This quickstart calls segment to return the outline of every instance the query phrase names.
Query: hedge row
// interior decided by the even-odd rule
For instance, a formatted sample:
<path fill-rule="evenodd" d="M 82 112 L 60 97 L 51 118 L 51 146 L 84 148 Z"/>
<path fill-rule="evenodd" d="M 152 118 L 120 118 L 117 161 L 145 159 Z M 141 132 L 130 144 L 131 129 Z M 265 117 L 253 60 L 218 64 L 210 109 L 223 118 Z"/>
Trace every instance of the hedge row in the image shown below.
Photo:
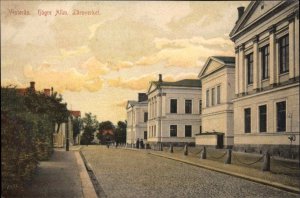
<path fill-rule="evenodd" d="M 51 100 L 41 93 L 32 92 L 25 95 L 20 95 L 15 88 L 1 88 L 1 170 L 2 182 L 1 187 L 2 195 L 7 196 L 13 196 L 22 193 L 25 184 L 32 179 L 39 161 L 49 159 L 53 150 L 52 144 L 55 121 L 51 114 L 49 102 Z"/>

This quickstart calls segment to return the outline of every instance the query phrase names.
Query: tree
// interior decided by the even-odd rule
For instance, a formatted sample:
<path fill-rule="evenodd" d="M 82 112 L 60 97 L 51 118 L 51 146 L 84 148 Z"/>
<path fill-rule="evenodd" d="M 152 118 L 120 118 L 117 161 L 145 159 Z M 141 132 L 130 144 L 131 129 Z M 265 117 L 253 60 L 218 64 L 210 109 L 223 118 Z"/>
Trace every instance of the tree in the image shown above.
<path fill-rule="evenodd" d="M 116 142 L 121 143 L 126 143 L 126 134 L 127 122 L 120 121 L 117 123 L 117 127 L 115 131 L 115 136 Z"/>
<path fill-rule="evenodd" d="M 74 139 L 79 135 L 82 128 L 82 119 L 78 117 L 76 117 L 72 119 L 73 133 L 73 139 Z"/>
<path fill-rule="evenodd" d="M 115 127 L 111 121 L 104 121 L 99 124 L 99 133 L 97 134 L 97 138 L 99 139 L 101 144 L 105 144 L 106 143 L 114 140 L 115 139 L 114 134 Z"/>
<path fill-rule="evenodd" d="M 84 118 L 82 119 L 83 133 L 81 139 L 81 144 L 85 144 L 87 145 L 91 143 L 91 142 L 94 138 L 94 133 L 97 131 L 99 123 L 97 120 L 96 116 L 91 113 L 86 113 Z"/>

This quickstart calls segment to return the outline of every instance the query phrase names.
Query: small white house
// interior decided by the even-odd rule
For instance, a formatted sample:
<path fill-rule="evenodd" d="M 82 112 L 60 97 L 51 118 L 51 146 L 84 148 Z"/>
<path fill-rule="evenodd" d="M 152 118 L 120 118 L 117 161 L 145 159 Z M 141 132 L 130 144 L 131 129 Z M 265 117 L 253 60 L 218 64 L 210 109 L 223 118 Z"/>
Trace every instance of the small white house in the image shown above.
<path fill-rule="evenodd" d="M 149 116 L 147 124 L 148 130 L 148 143 L 151 145 L 155 145 L 159 144 L 168 145 L 172 143 L 175 145 L 183 145 L 187 143 L 193 145 L 195 144 L 195 134 L 201 132 L 201 103 L 202 105 L 201 96 L 201 81 L 196 79 L 187 79 L 174 82 L 167 82 L 162 80 L 162 74 L 159 75 L 159 80 L 151 82 L 147 93 L 148 97 L 148 110 Z"/>
<path fill-rule="evenodd" d="M 147 95 L 144 93 L 139 93 L 138 97 L 138 101 L 131 101 L 131 100 L 127 102 L 126 111 L 127 109 L 127 122 L 126 139 L 126 143 L 129 144 L 135 144 L 137 140 L 137 139 L 142 140 L 143 138 L 144 143 L 147 139 L 147 129 L 148 111 L 147 104 L 148 106 L 147 99 Z"/>

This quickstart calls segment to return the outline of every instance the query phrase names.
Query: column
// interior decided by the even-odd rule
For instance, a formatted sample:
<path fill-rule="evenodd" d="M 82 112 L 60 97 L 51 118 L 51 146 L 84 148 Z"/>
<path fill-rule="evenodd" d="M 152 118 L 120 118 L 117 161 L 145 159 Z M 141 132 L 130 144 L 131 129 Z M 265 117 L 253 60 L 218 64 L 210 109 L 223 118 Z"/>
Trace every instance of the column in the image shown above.
<path fill-rule="evenodd" d="M 237 46 L 235 49 L 235 94 L 238 95 L 239 93 L 239 50 Z M 202 97 L 203 99 L 203 96 Z"/>
<path fill-rule="evenodd" d="M 295 43 L 294 40 L 295 36 L 294 19 L 295 21 L 294 14 L 289 20 L 289 78 L 292 79 L 295 77 L 295 68 L 294 61 L 295 55 L 294 57 L 295 51 L 294 52 L 295 47 Z"/>
<path fill-rule="evenodd" d="M 258 63 L 258 52 L 259 54 L 258 45 L 258 40 L 259 38 L 257 34 L 253 39 L 253 88 L 255 91 L 258 87 L 258 75 L 259 77 L 258 68 L 259 64 Z"/>
<path fill-rule="evenodd" d="M 262 88 L 262 64 L 261 60 L 262 54 L 261 50 L 259 48 L 258 59 L 258 66 L 259 64 L 258 69 L 258 86 L 257 84 L 259 90 L 260 89 Z"/>
<path fill-rule="evenodd" d="M 277 68 L 276 61 L 276 47 L 275 32 L 276 28 L 277 27 L 273 26 L 269 28 L 269 36 L 270 58 L 269 70 L 270 74 L 270 85 L 272 85 L 276 83 L 276 79 L 275 81 L 276 75 L 276 66 Z"/>
<path fill-rule="evenodd" d="M 239 93 L 245 93 L 245 73 L 244 56 L 244 45 L 241 45 L 239 49 L 240 50 L 239 55 L 239 77 L 240 75 L 239 82 Z"/>
<path fill-rule="evenodd" d="M 295 48 L 295 53 L 298 53 L 298 55 L 295 55 L 295 76 L 299 76 L 299 11 L 298 11 L 295 16 L 295 46 L 294 50 Z"/>

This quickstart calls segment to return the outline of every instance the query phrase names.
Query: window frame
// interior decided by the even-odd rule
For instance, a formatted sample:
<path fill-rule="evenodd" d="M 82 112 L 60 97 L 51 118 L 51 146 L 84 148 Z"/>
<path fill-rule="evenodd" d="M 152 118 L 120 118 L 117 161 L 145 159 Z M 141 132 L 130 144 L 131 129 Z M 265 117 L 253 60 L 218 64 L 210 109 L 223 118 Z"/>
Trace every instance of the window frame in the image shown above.
<path fill-rule="evenodd" d="M 215 94 L 216 96 L 215 92 L 215 88 L 214 86 L 211 90 L 211 94 L 212 92 L 211 97 L 211 105 L 213 106 L 217 105 L 215 103 Z"/>
<path fill-rule="evenodd" d="M 253 83 L 253 53 L 253 52 L 246 55 L 247 63 L 247 85 L 252 85 Z"/>
<path fill-rule="evenodd" d="M 244 133 L 251 133 L 251 109 L 249 106 L 248 108 L 244 108 Z M 249 114 L 247 117 L 246 112 L 248 110 L 249 110 Z M 246 125 L 247 121 L 249 121 L 249 123 L 250 124 Z M 247 126 L 249 126 L 249 130 L 248 131 L 248 127 Z M 247 120 L 248 118 L 249 120 Z"/>
<path fill-rule="evenodd" d="M 144 122 L 147 122 L 148 120 L 148 112 L 144 112 Z"/>
<path fill-rule="evenodd" d="M 286 34 L 278 39 L 278 46 L 279 66 L 279 72 L 280 74 L 284 74 L 289 72 L 289 39 L 289 34 Z M 283 50 L 285 55 L 283 58 Z M 285 44 L 281 43 L 284 41 L 285 41 Z M 284 61 L 286 62 L 283 62 Z"/>
<path fill-rule="evenodd" d="M 221 85 L 218 85 L 216 89 L 216 93 L 217 91 L 216 96 L 217 94 L 217 99 L 216 104 L 221 104 Z"/>
<path fill-rule="evenodd" d="M 275 114 L 276 118 L 275 116 L 276 126 L 276 131 L 280 133 L 285 132 L 286 132 L 287 126 L 287 104 L 286 100 L 282 100 L 284 101 L 278 101 L 275 103 L 276 115 Z M 279 126 L 279 121 L 278 117 L 279 119 L 278 110 L 278 104 L 280 103 L 284 103 L 285 105 L 284 113 L 285 111 L 284 118 L 284 130 L 280 130 L 278 124 Z"/>
<path fill-rule="evenodd" d="M 210 93 L 209 95 L 209 89 L 207 89 L 206 92 L 206 107 L 209 107 L 209 101 L 210 103 L 209 97 Z"/>
<path fill-rule="evenodd" d="M 192 112 L 193 100 L 191 99 L 186 99 L 185 102 L 185 114 L 192 114 Z M 188 108 L 187 110 L 187 101 L 190 101 L 190 112 L 187 112 Z"/>
<path fill-rule="evenodd" d="M 270 58 L 270 48 L 269 44 L 267 45 L 266 45 L 262 47 L 261 48 L 261 76 L 262 80 L 268 79 L 269 77 Z"/>
<path fill-rule="evenodd" d="M 202 100 L 199 100 L 199 113 L 201 116 L 202 112 Z"/>
<path fill-rule="evenodd" d="M 177 114 L 177 109 L 178 111 L 177 107 L 178 107 L 177 103 L 177 99 L 170 99 L 170 113 L 173 114 Z M 176 111 L 172 112 L 172 101 L 176 101 L 175 105 L 176 103 L 176 106 L 175 110 Z"/>
<path fill-rule="evenodd" d="M 170 137 L 177 137 L 177 125 L 170 125 Z M 173 134 L 172 133 L 172 132 L 176 134 L 175 135 Z M 171 128 L 174 127 L 174 129 Z M 173 130 L 175 131 L 172 131 Z"/>
<path fill-rule="evenodd" d="M 192 137 L 192 125 L 185 125 L 185 137 Z M 190 131 L 188 132 L 190 132 L 190 136 L 187 136 L 187 127 L 190 127 Z"/>
<path fill-rule="evenodd" d="M 148 136 L 148 135 L 147 131 L 144 131 L 144 140 L 147 140 Z"/>
<path fill-rule="evenodd" d="M 267 123 L 268 119 L 267 121 L 268 117 L 268 109 L 267 104 L 262 104 L 258 106 L 258 131 L 261 133 L 266 133 L 267 131 L 267 125 L 268 127 Z M 265 130 L 262 130 L 262 126 L 261 121 L 262 123 L 262 117 L 260 116 L 264 115 L 265 116 L 264 120 L 265 118 L 264 122 L 265 122 L 264 124 Z M 263 114 L 261 114 L 261 108 L 264 107 L 265 107 L 265 113 Z"/>

